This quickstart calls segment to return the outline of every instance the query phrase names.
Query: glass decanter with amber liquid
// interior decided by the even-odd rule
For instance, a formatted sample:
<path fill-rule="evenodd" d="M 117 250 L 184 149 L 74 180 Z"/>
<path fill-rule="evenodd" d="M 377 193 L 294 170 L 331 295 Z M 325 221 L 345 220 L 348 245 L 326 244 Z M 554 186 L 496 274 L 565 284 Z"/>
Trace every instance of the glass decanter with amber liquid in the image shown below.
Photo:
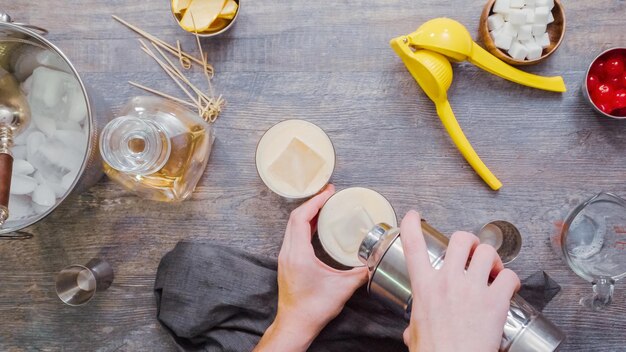
<path fill-rule="evenodd" d="M 120 111 L 120 116 L 108 123 L 101 134 L 100 149 L 104 164 L 104 170 L 108 177 L 144 198 L 161 201 L 181 201 L 190 197 L 205 169 L 210 155 L 213 139 L 212 129 L 205 121 L 188 109 L 165 99 L 154 97 L 135 97 Z"/>

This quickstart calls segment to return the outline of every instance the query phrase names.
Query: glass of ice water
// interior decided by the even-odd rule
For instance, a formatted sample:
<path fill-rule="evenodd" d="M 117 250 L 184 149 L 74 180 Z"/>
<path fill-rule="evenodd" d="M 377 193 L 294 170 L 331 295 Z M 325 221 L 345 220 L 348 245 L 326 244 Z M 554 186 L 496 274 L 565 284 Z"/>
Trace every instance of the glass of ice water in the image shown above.
<path fill-rule="evenodd" d="M 608 305 L 612 299 L 615 282 L 626 276 L 626 201 L 616 195 L 602 192 L 587 200 L 572 211 L 566 220 L 561 235 L 561 248 L 566 262 L 575 273 L 582 278 L 593 284 L 593 296 L 582 298 L 580 303 L 595 310 Z"/>

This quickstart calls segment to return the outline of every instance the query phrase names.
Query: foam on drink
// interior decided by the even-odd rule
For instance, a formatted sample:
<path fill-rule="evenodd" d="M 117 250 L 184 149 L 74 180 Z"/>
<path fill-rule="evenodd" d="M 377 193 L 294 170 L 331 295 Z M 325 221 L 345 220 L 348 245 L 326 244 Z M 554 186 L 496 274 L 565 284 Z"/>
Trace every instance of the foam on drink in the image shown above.
<path fill-rule="evenodd" d="M 274 192 L 284 197 L 294 199 L 305 198 L 313 195 L 322 189 L 328 182 L 335 166 L 335 152 L 331 141 L 324 131 L 314 124 L 301 120 L 286 120 L 275 125 L 266 132 L 258 144 L 256 155 L 256 164 L 259 175 L 265 184 Z"/>
<path fill-rule="evenodd" d="M 358 257 L 358 250 L 363 239 L 367 233 L 375 224 L 384 223 L 396 227 L 397 223 L 395 212 L 389 202 L 380 194 L 367 188 L 353 187 L 341 191 L 332 196 L 320 211 L 318 223 L 318 232 L 321 243 L 327 253 L 335 260 L 343 265 L 355 267 L 363 265 Z"/>

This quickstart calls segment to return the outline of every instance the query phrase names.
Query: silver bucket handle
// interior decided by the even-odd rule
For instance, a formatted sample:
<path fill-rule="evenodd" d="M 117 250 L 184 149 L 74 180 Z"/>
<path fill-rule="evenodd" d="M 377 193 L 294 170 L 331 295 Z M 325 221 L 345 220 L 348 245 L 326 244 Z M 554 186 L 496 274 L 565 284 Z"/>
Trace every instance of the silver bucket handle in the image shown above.
<path fill-rule="evenodd" d="M 44 36 L 48 34 L 48 30 L 44 28 L 37 26 L 29 24 L 21 23 L 17 22 L 13 22 L 11 16 L 6 13 L 0 13 L 0 22 L 12 23 L 16 25 L 30 29 L 39 32 L 39 34 L 44 35 Z"/>

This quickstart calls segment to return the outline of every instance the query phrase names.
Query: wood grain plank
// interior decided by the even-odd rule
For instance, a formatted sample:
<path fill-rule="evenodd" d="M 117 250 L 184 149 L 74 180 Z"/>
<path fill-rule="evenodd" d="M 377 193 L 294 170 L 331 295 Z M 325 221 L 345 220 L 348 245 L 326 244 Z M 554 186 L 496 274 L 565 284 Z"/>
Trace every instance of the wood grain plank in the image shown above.
<path fill-rule="evenodd" d="M 88 192 L 66 201 L 47 219 L 27 229 L 35 238 L 25 241 L 0 243 L 0 349 L 11 351 L 170 351 L 175 347 L 157 322 L 152 286 L 159 259 L 181 239 L 238 246 L 263 255 L 277 256 L 288 214 L 298 204 L 286 202 L 265 188 L 255 172 L 254 157 L 256 143 L 268 126 L 287 118 L 303 118 L 322 126 L 333 140 L 339 160 L 332 181 L 339 187 L 368 186 L 388 196 L 399 216 L 415 207 L 435 226 L 447 234 L 459 229 L 475 231 L 492 219 L 507 219 L 520 227 L 524 240 L 520 257 L 510 266 L 523 277 L 544 269 L 562 286 L 562 291 L 547 307 L 545 313 L 569 335 L 563 351 L 626 351 L 626 288 L 618 282 L 614 304 L 602 312 L 591 312 L 578 305 L 578 300 L 591 292 L 591 287 L 568 269 L 551 243 L 558 224 L 573 207 L 598 191 L 607 190 L 626 197 L 626 124 L 596 116 L 583 100 L 579 89 L 589 62 L 603 49 L 626 43 L 623 18 L 626 2 L 614 0 L 565 2 L 568 27 L 565 41 L 550 60 L 526 70 L 545 75 L 563 75 L 569 90 L 560 96 L 515 85 L 464 63 L 454 65 L 454 80 L 449 92 L 451 104 L 467 136 L 489 167 L 503 180 L 504 188 L 496 193 L 487 189 L 464 161 L 445 133 L 432 105 L 387 44 L 392 37 L 410 32 L 427 19 L 450 15 L 467 26 L 474 37 L 483 3 L 477 0 L 434 1 L 366 0 L 326 2 L 281 0 L 244 2 L 238 23 L 223 36 L 201 41 L 218 73 L 214 82 L 229 104 L 215 126 L 217 138 L 207 172 L 190 201 L 175 205 L 142 201 L 105 178 Z M 170 42 L 180 39 L 185 50 L 196 52 L 194 40 L 174 24 L 166 1 L 73 1 L 9 2 L 2 7 L 17 20 L 49 28 L 49 38 L 71 58 L 85 81 L 101 95 L 114 114 L 132 96 L 144 93 L 126 84 L 129 79 L 178 95 L 177 87 L 137 48 L 137 35 L 109 18 L 114 13 Z M 117 273 L 113 286 L 82 308 L 64 307 L 54 293 L 54 275 L 67 264 L 84 263 L 95 256 L 108 259 Z M 202 85 L 202 77 L 191 71 L 192 80 Z"/>

